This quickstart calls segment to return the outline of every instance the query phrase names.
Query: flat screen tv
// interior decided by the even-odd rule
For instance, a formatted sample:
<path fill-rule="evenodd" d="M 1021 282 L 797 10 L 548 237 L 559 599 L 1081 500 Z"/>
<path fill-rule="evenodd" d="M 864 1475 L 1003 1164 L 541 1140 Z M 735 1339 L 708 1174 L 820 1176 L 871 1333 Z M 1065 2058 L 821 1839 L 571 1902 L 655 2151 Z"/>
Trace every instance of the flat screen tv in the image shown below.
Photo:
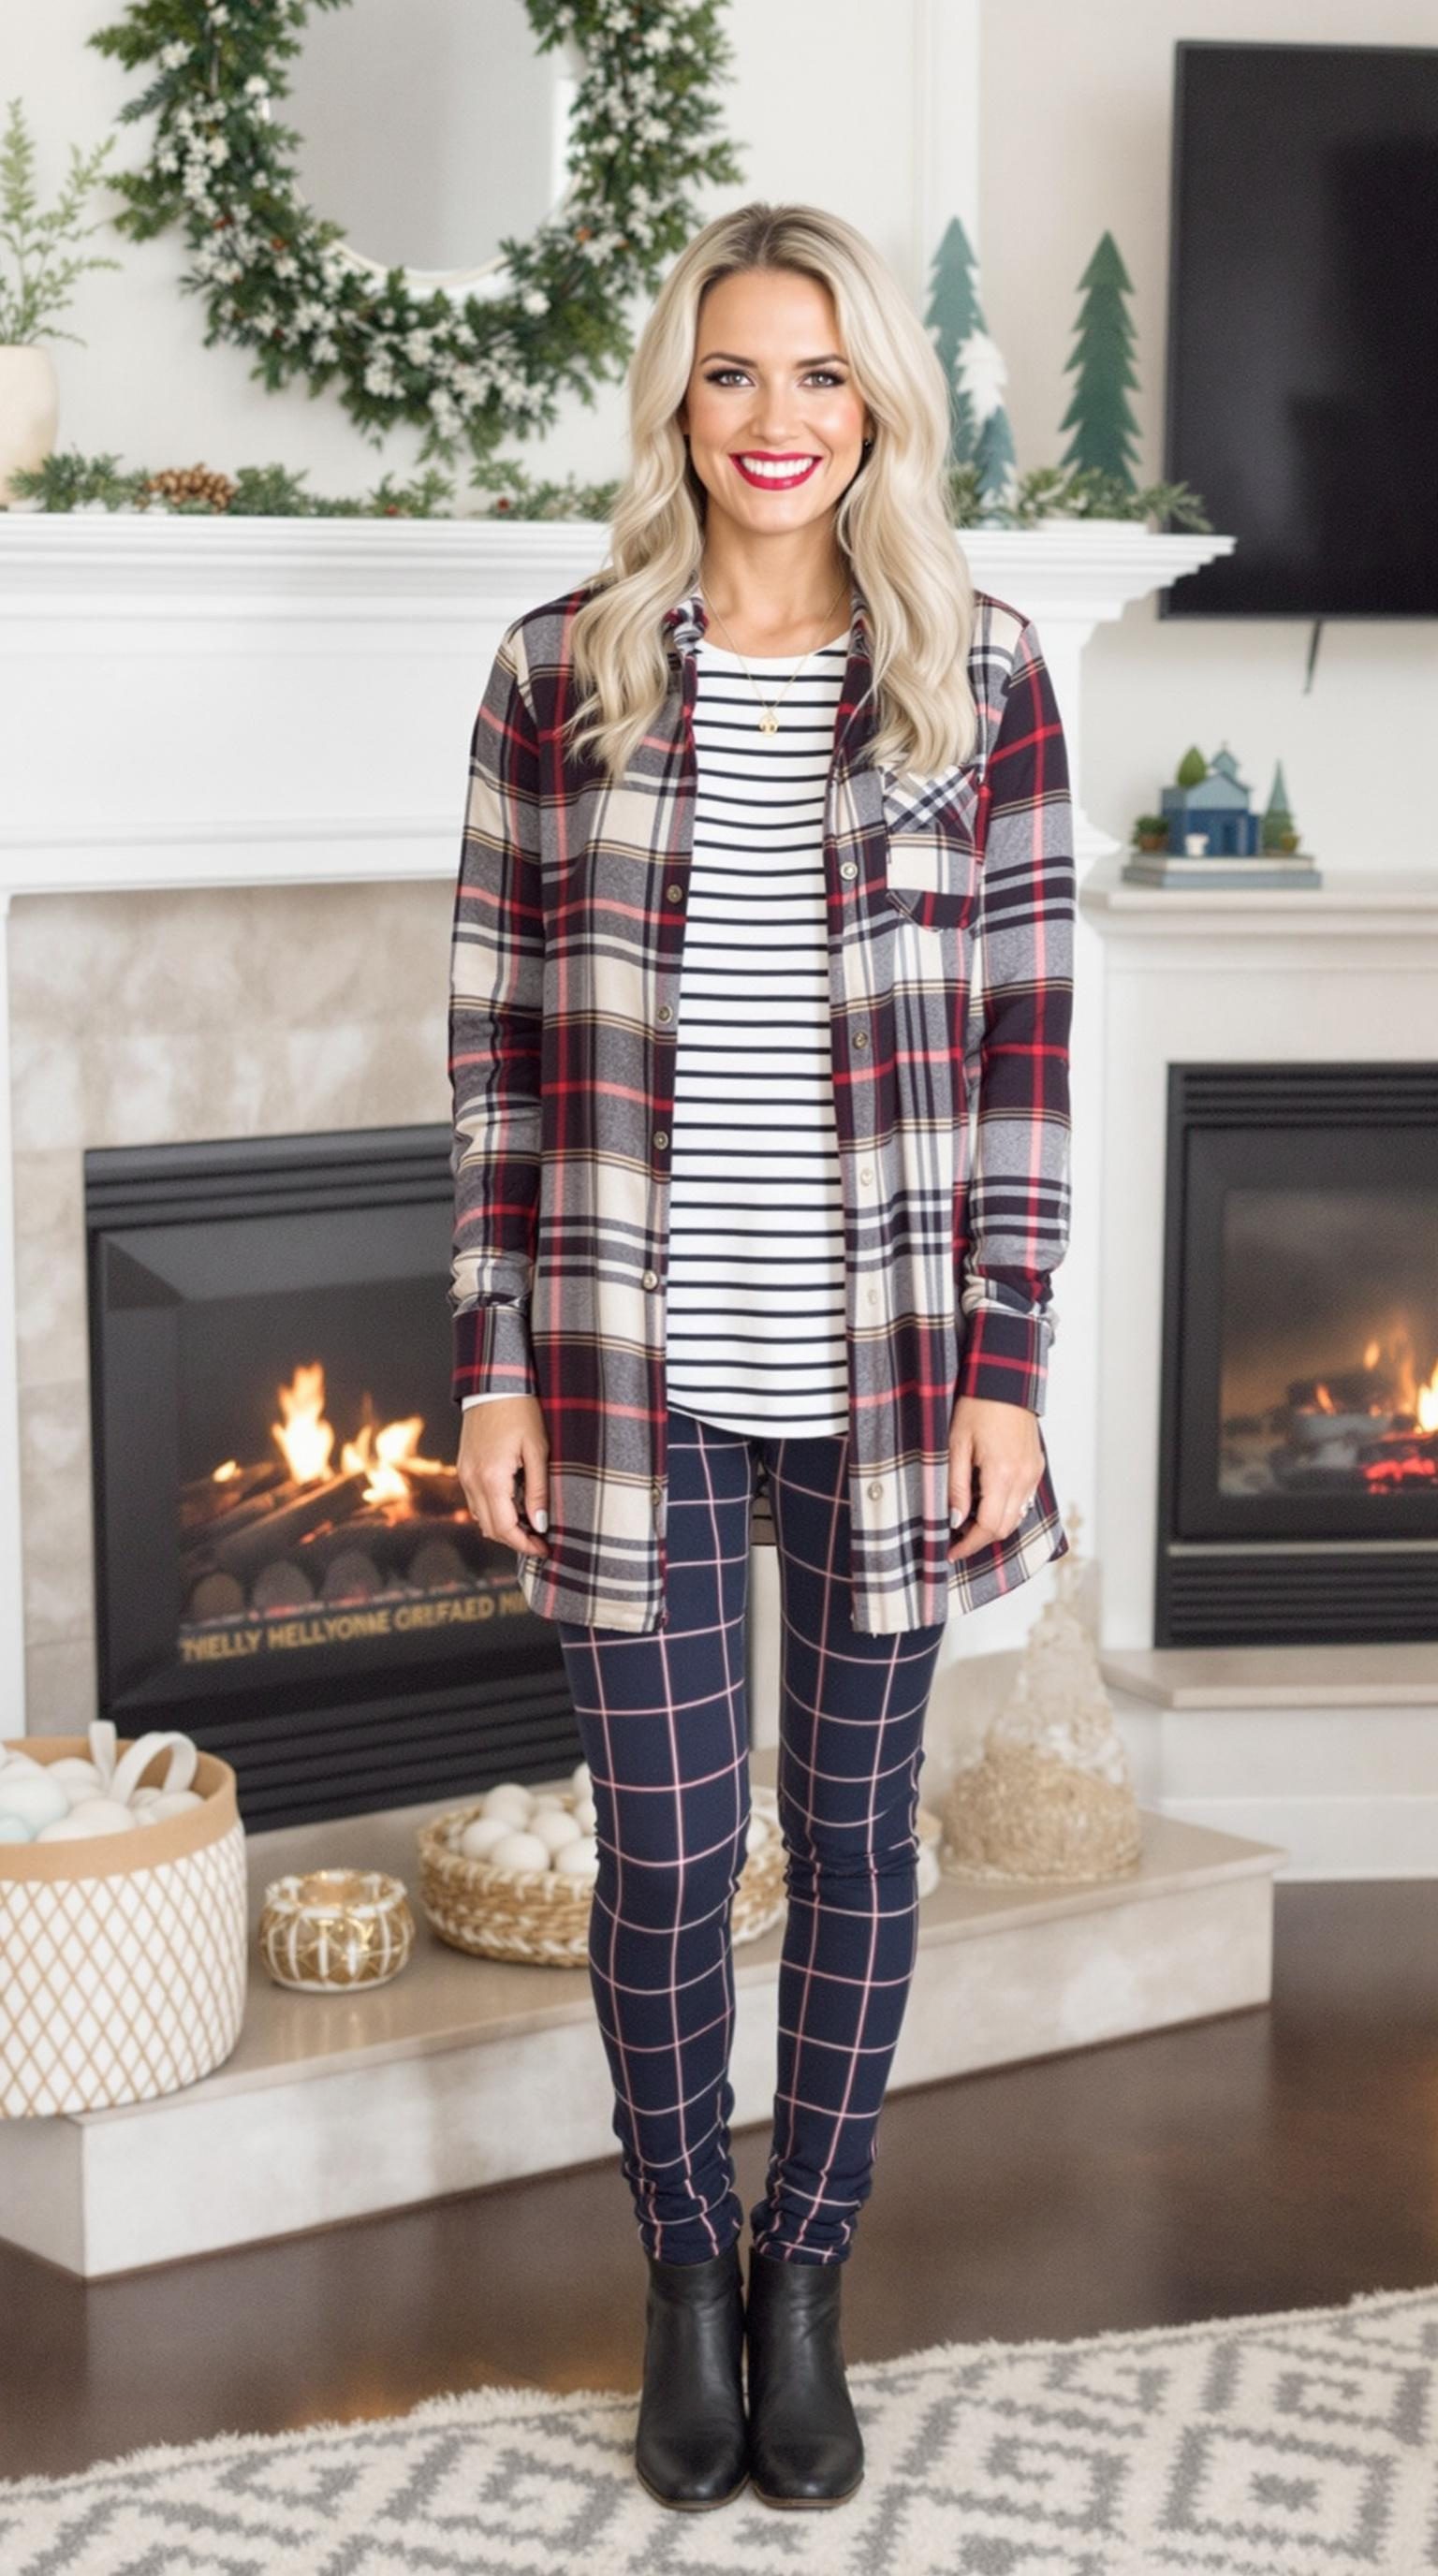
<path fill-rule="evenodd" d="M 1211 526 L 1237 538 L 1232 553 L 1175 583 L 1161 597 L 1164 616 L 1431 617 L 1438 615 L 1438 48 L 1184 41 L 1176 45 L 1164 473 L 1200 493 Z"/>

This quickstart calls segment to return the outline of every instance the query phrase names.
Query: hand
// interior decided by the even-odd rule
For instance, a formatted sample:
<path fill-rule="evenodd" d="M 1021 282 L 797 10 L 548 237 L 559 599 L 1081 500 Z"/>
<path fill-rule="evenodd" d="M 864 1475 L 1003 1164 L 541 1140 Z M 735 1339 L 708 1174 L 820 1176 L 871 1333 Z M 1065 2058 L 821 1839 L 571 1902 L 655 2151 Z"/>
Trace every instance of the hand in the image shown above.
<path fill-rule="evenodd" d="M 950 1563 L 1011 1534 L 1031 1504 L 1045 1464 L 1036 1413 L 1025 1407 L 999 1400 L 960 1396 L 954 1406 L 949 1433 L 949 1496 L 951 1509 L 967 1520 L 973 1500 L 974 1472 L 977 1468 L 978 1496 L 974 1525 L 948 1548 Z"/>
<path fill-rule="evenodd" d="M 549 1556 L 548 1544 L 521 1521 L 514 1487 L 522 1478 L 525 1521 L 531 1525 L 547 1518 L 548 1441 L 540 1402 L 534 1396 L 517 1396 L 473 1406 L 463 1412 L 456 1471 L 473 1518 L 484 1537 L 541 1558 Z"/>

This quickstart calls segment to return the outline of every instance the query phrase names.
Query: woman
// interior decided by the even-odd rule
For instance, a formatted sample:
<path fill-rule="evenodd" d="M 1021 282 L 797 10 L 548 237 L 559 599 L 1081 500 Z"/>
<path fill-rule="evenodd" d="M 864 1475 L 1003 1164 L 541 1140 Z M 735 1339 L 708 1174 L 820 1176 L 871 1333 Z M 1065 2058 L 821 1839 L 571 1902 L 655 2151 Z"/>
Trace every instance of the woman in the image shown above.
<path fill-rule="evenodd" d="M 455 1107 L 454 1397 L 464 1407 L 458 1473 L 480 1531 L 513 1550 L 527 1601 L 557 1625 L 599 1814 L 590 1968 L 648 2282 L 636 2470 L 653 2495 L 688 2509 L 721 2504 L 746 2482 L 775 2505 L 835 2505 L 861 2480 L 863 2445 L 845 2379 L 838 2304 L 915 1957 L 918 1780 L 924 1714 L 946 1618 L 1008 1591 L 1067 1549 L 1038 1423 L 1068 1218 L 1068 1048 L 1074 891 L 1064 738 L 1033 623 L 971 583 L 946 510 L 947 388 L 933 346 L 863 236 L 817 208 L 754 204 L 706 226 L 662 287 L 630 368 L 632 452 L 603 572 L 508 627 L 476 722 L 453 932 L 451 1062 Z M 744 2291 L 730 2138 L 731 1916 L 749 1816 L 744 1631 L 750 1532 L 767 1519 L 777 1545 L 784 1616 L 779 1801 L 788 1864 L 773 2145 Z"/>

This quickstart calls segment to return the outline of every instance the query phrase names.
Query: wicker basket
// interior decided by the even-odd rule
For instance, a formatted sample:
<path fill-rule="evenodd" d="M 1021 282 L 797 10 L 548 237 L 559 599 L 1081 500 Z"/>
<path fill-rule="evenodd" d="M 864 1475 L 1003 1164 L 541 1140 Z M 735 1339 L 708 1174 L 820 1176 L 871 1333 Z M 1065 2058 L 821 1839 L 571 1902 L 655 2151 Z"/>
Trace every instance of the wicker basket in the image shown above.
<path fill-rule="evenodd" d="M 593 1887 L 555 1870 L 509 1871 L 464 1855 L 456 1846 L 466 1826 L 484 1811 L 482 1800 L 431 1819 L 418 1831 L 421 1903 L 438 1936 L 453 1946 L 477 1955 L 552 1966 L 574 1966 L 586 1963 Z M 736 1943 L 757 1938 L 779 1919 L 785 1908 L 784 1874 L 785 1856 L 779 1829 L 777 1797 L 771 1789 L 756 1785 L 751 1792 L 753 1810 L 770 1828 L 766 1839 L 746 1857 L 733 1907 L 732 1936 Z M 558 1793 L 558 1803 L 571 1808 L 577 1803 L 575 1792 Z"/>
<path fill-rule="evenodd" d="M 230 2055 L 242 2029 L 247 1973 L 247 1899 L 245 1842 L 232 1767 L 211 1753 L 200 1753 L 193 1784 L 204 1804 L 142 1827 L 80 1840 L 0 1845 L 0 2117 L 40 2116 L 112 2107 L 177 2091 L 210 2073 Z M 5 1743 L 42 1764 L 91 1752 L 87 1737 L 22 1737 Z"/>

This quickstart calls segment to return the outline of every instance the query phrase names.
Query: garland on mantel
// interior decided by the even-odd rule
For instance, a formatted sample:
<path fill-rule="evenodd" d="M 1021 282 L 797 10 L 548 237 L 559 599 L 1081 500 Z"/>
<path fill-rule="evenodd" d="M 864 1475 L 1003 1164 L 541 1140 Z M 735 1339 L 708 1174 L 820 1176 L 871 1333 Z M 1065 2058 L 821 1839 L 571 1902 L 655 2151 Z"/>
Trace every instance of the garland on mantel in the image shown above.
<path fill-rule="evenodd" d="M 123 469 L 113 452 L 87 458 L 77 450 L 53 452 L 37 469 L 14 469 L 10 486 L 23 514 L 127 513 L 291 517 L 470 518 L 544 520 L 607 520 L 612 516 L 618 483 L 582 484 L 573 478 L 534 480 L 520 470 L 483 462 L 475 467 L 471 479 L 490 487 L 490 508 L 466 514 L 453 509 L 454 485 L 438 468 L 429 468 L 402 485 L 386 475 L 371 493 L 331 498 L 306 491 L 306 469 L 292 470 L 281 464 L 240 468 L 234 478 L 200 463 L 185 468 Z"/>
<path fill-rule="evenodd" d="M 15 469 L 11 489 L 25 507 L 46 512 L 170 510 L 212 515 L 450 517 L 522 520 L 610 520 L 620 483 L 531 476 L 519 465 L 486 458 L 472 465 L 469 481 L 490 494 L 487 508 L 463 513 L 453 508 L 454 485 L 433 467 L 406 485 L 396 486 L 387 475 L 371 494 L 327 499 L 304 490 L 305 473 L 277 465 L 241 468 L 233 478 L 206 467 L 122 470 L 114 454 L 86 458 L 77 451 L 55 452 L 36 469 Z M 1091 469 L 1071 472 L 1044 466 L 1018 478 L 1013 507 L 998 514 L 980 489 L 976 467 L 961 466 L 949 478 L 951 516 L 956 526 L 1030 528 L 1065 520 L 1126 520 L 1208 531 L 1211 526 L 1196 496 L 1180 483 L 1135 490 Z"/>
<path fill-rule="evenodd" d="M 318 217 L 298 189 L 292 154 L 302 138 L 268 113 L 287 92 L 281 66 L 298 52 L 310 6 L 346 6 L 346 0 L 139 0 L 85 41 L 152 76 L 119 112 L 122 123 L 153 115 L 157 130 L 146 167 L 111 181 L 129 203 L 115 224 L 138 241 L 182 225 L 192 256 L 181 284 L 207 301 L 206 346 L 221 338 L 254 350 L 267 391 L 303 375 L 316 393 L 338 377 L 343 407 L 376 448 L 400 422 L 425 430 L 419 459 L 487 454 L 501 437 L 554 426 L 564 385 L 593 405 L 595 380 L 620 373 L 633 348 L 622 313 L 636 291 L 654 288 L 701 218 L 689 192 L 694 181 L 739 184 L 744 174 L 729 143 L 711 138 L 719 116 L 718 81 L 732 51 L 717 25 L 720 0 L 524 0 L 542 53 L 571 38 L 583 58 L 570 132 L 572 185 L 561 208 L 526 241 L 503 238 L 512 289 L 496 300 L 412 288 L 399 265 L 379 279 L 345 254 L 342 225 Z"/>

